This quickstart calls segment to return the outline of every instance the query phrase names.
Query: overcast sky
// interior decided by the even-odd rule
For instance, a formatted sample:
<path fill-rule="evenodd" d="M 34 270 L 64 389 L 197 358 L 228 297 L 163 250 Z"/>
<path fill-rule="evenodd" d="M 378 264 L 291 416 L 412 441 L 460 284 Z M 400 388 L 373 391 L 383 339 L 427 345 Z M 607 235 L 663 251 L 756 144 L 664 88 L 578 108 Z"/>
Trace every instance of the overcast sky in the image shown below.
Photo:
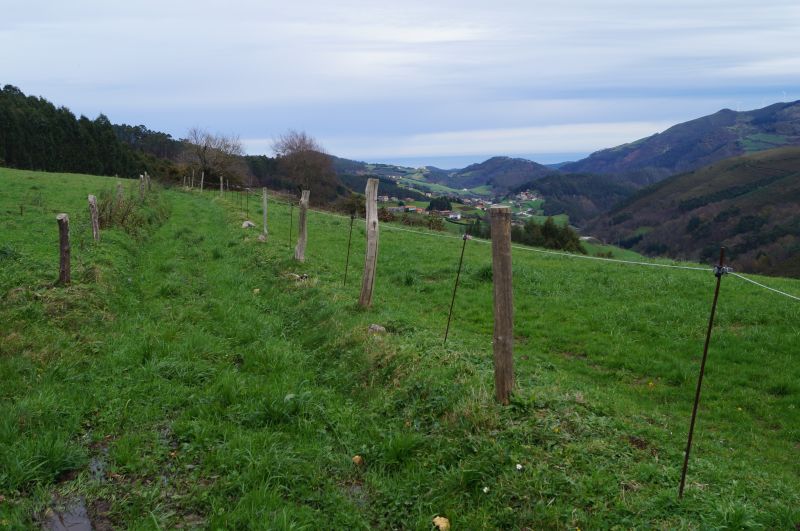
<path fill-rule="evenodd" d="M 673 124 L 725 108 L 745 110 L 776 102 L 800 99 L 800 2 L 794 0 L 741 1 L 737 0 L 519 1 L 419 1 L 214 1 L 0 0 L 0 80 L 92 118 L 103 112 L 115 123 L 142 124 L 181 138 L 192 125 L 240 136 L 250 154 L 270 154 L 271 139 L 290 128 L 310 132 L 333 154 L 355 159 L 457 167 L 495 155 L 523 156 L 542 162 L 558 162 L 655 133 Z"/>

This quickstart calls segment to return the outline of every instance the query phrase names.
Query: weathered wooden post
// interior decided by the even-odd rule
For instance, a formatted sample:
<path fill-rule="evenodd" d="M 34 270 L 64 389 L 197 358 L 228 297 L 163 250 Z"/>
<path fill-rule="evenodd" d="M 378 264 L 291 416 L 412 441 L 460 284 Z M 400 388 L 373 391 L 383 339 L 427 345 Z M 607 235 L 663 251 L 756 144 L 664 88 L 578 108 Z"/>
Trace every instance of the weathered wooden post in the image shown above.
<path fill-rule="evenodd" d="M 490 210 L 492 251 L 493 259 L 492 265 L 494 294 L 494 330 L 493 345 L 496 399 L 504 405 L 508 404 L 514 383 L 513 360 L 513 300 L 512 277 L 511 242 L 511 212 L 509 206 L 492 206 Z"/>
<path fill-rule="evenodd" d="M 302 262 L 304 261 L 305 257 L 304 255 L 307 241 L 307 213 L 309 202 L 310 190 L 302 190 L 299 205 L 299 218 L 298 222 L 299 228 L 298 241 L 295 248 L 295 260 Z"/>
<path fill-rule="evenodd" d="M 97 242 L 100 240 L 99 222 L 99 218 L 97 205 L 97 201 L 95 195 L 88 195 L 88 200 L 91 220 L 92 232 L 94 241 Z"/>
<path fill-rule="evenodd" d="M 144 176 L 140 174 L 139 191 L 140 199 L 144 199 L 145 188 L 144 181 Z"/>
<path fill-rule="evenodd" d="M 151 178 L 146 170 L 144 174 L 145 175 L 146 187 L 147 192 L 151 191 Z"/>
<path fill-rule="evenodd" d="M 220 176 L 219 181 L 219 185 L 220 197 L 223 197 L 224 192 L 223 185 L 223 180 L 222 176 Z"/>
<path fill-rule="evenodd" d="M 195 171 L 196 170 L 192 169 L 191 180 L 191 189 L 195 188 L 194 187 L 194 181 Z"/>
<path fill-rule="evenodd" d="M 203 192 L 204 186 L 204 169 L 201 173 L 200 188 L 201 193 Z"/>
<path fill-rule="evenodd" d="M 289 233 L 289 237 L 287 245 L 287 248 L 291 248 L 292 231 L 293 223 L 293 210 L 294 202 L 290 203 L 290 214 Z"/>
<path fill-rule="evenodd" d="M 57 221 L 59 228 L 60 257 L 59 280 L 59 284 L 69 284 L 71 281 L 70 256 L 69 220 L 67 213 L 61 213 L 57 215 Z"/>
<path fill-rule="evenodd" d="M 362 287 L 359 301 L 359 305 L 366 308 L 371 306 L 375 278 L 378 248 L 378 238 L 379 234 L 378 227 L 377 201 L 378 179 L 372 178 L 368 179 L 365 191 L 366 199 L 366 245 L 364 273 L 362 279 Z"/>
<path fill-rule="evenodd" d="M 267 223 L 268 219 L 268 205 L 267 188 L 263 186 L 262 191 L 262 197 L 263 231 L 263 236 L 266 238 L 268 235 L 268 227 Z"/>

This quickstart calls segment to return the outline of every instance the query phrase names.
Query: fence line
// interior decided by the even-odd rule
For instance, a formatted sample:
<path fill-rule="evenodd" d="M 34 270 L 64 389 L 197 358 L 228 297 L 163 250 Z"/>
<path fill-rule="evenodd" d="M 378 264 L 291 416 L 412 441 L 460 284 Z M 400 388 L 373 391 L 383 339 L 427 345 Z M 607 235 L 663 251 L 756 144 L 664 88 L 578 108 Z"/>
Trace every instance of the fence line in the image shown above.
<path fill-rule="evenodd" d="M 547 250 L 517 245 L 512 245 L 512 249 L 516 249 L 524 251 L 575 258 L 644 266 L 703 271 L 713 271 L 713 267 L 685 266 L 628 260 L 600 257 L 556 251 Z M 400 231 L 427 236 L 459 240 L 463 237 L 454 235 L 425 232 L 388 225 L 384 225 L 384 230 L 389 230 Z M 346 218 L 347 217 L 321 210 L 313 210 L 316 212 L 336 217 Z M 490 245 L 492 241 L 478 238 L 473 238 L 474 241 L 481 243 Z"/>
<path fill-rule="evenodd" d="M 517 245 L 512 245 L 512 249 L 543 254 L 615 263 L 644 266 L 709 272 L 714 271 L 714 267 L 688 266 L 647 262 L 601 257 L 534 248 Z M 420 235 L 450 239 L 461 240 L 462 236 L 425 232 L 384 224 L 384 230 L 407 232 Z M 793 295 L 765 285 L 736 273 L 730 272 L 729 274 L 762 288 L 800 302 L 800 297 Z M 350 219 L 346 216 L 313 208 L 314 212 L 338 218 Z M 472 238 L 476 242 L 490 245 L 491 241 L 478 238 Z M 273 202 L 289 206 L 291 204 L 278 201 Z"/>

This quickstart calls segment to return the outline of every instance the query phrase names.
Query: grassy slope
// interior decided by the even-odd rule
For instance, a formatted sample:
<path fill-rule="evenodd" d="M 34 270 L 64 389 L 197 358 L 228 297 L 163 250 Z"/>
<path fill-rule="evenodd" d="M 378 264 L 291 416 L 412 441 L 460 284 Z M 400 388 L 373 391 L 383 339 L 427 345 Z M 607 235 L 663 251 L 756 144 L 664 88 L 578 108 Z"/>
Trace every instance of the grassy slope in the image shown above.
<path fill-rule="evenodd" d="M 356 229 L 348 287 L 341 287 L 348 222 L 312 212 L 307 263 L 295 264 L 286 243 L 288 208 L 272 206 L 270 243 L 258 244 L 231 202 L 179 192 L 163 192 L 173 216 L 149 237 L 136 240 L 116 230 L 105 231 L 100 246 L 74 244 L 77 281 L 69 288 L 51 288 L 57 255 L 54 211 L 82 212 L 86 193 L 109 185 L 109 179 L 0 171 L 2 236 L 0 266 L 0 496 L 0 523 L 27 526 L 55 492 L 86 495 L 92 513 L 107 512 L 112 522 L 141 528 L 172 527 L 180 523 L 213 527 L 336 528 L 429 528 L 433 515 L 446 515 L 457 528 L 755 527 L 790 528 L 800 521 L 800 422 L 797 350 L 800 306 L 732 278 L 724 280 L 686 496 L 680 504 L 675 498 L 685 434 L 714 278 L 708 273 L 617 265 L 514 251 L 517 398 L 513 406 L 502 409 L 492 401 L 490 246 L 473 241 L 468 245 L 451 336 L 446 348 L 440 344 L 461 241 L 382 229 L 375 307 L 368 312 L 356 309 L 364 229 Z M 86 469 L 92 455 L 107 463 L 100 481 Z M 375 321 L 389 328 L 387 336 L 368 337 L 366 327 Z M 769 279 L 769 284 L 799 293 L 800 282 Z M 285 273 L 309 273 L 310 281 L 296 282 Z M 356 469 L 349 458 L 363 454 L 366 466 Z M 32 208 L 39 193 L 45 206 Z M 28 205 L 20 221 L 18 203 Z"/>

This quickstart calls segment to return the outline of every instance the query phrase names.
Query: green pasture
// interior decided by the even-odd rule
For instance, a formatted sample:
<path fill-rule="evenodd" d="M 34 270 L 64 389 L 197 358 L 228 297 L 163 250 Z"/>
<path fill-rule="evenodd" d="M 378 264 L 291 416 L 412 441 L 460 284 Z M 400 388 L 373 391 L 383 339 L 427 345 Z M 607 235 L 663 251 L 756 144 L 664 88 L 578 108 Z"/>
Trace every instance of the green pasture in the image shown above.
<path fill-rule="evenodd" d="M 250 213 L 258 228 L 243 229 L 237 198 L 157 187 L 141 203 L 137 225 L 104 228 L 99 244 L 91 241 L 85 195 L 114 189 L 114 178 L 0 170 L 0 528 L 37 528 L 54 500 L 83 499 L 91 518 L 119 528 L 300 529 L 431 529 L 434 516 L 448 517 L 453 529 L 794 529 L 800 522 L 800 303 L 728 276 L 723 279 L 685 496 L 677 500 L 678 480 L 715 279 L 711 272 L 630 265 L 554 255 L 516 247 L 513 252 L 516 386 L 511 406 L 502 407 L 493 400 L 491 245 L 468 240 L 448 343 L 442 341 L 462 242 L 456 235 L 382 224 L 373 308 L 357 308 L 365 243 L 363 220 L 354 229 L 347 285 L 343 285 L 349 219 L 311 211 L 305 263 L 295 262 L 289 240 L 289 207 L 270 204 L 268 241 L 259 243 L 261 212 Z M 66 211 L 72 220 L 73 284 L 56 287 L 58 253 L 55 214 Z M 771 278 L 760 281 L 798 295 L 799 281 Z M 138 200 L 138 184 L 123 180 L 129 200 Z M 373 322 L 387 328 L 384 334 L 367 333 Z"/>

